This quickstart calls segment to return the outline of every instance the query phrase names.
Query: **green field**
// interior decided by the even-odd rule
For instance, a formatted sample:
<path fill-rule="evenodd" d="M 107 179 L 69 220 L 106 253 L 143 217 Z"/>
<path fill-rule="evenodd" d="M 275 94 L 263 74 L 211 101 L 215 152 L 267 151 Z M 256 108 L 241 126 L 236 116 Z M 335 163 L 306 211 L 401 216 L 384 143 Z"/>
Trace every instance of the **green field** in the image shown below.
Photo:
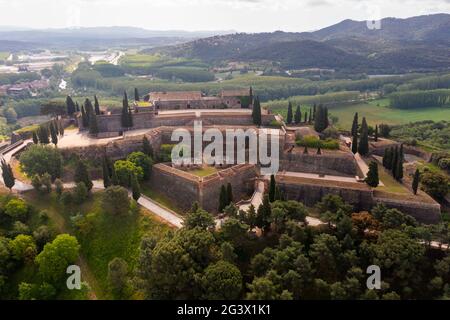
<path fill-rule="evenodd" d="M 354 113 L 358 111 L 360 119 L 365 116 L 370 126 L 371 124 L 373 126 L 381 123 L 396 125 L 394 124 L 405 124 L 407 123 L 428 120 L 438 121 L 450 119 L 450 108 L 429 108 L 418 110 L 395 109 L 388 107 L 388 99 L 383 99 L 381 100 L 375 100 L 367 103 L 330 108 L 329 112 L 339 118 L 338 127 L 347 129 L 350 128 L 353 120 Z"/>

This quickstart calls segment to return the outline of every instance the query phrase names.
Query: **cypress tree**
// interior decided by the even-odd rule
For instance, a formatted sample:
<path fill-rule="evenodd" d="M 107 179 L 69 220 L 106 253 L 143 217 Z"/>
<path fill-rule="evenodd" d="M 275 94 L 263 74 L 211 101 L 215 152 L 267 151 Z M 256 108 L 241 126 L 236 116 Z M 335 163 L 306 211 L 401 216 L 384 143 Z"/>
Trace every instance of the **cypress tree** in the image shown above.
<path fill-rule="evenodd" d="M 42 144 L 48 144 L 50 143 L 49 138 L 49 134 L 48 129 L 46 125 L 41 125 L 39 128 L 37 133 L 39 138 L 39 142 Z"/>
<path fill-rule="evenodd" d="M 257 211 L 256 223 L 255 225 L 263 230 L 263 233 L 266 233 L 270 226 L 271 220 L 271 207 L 269 199 L 269 198 L 268 194 L 264 195 L 262 204 L 260 206 Z"/>
<path fill-rule="evenodd" d="M 89 126 L 89 119 L 92 114 L 94 114 L 94 108 L 91 102 L 87 97 L 84 104 L 86 116 L 87 116 L 88 124 Z"/>
<path fill-rule="evenodd" d="M 57 128 L 55 126 L 55 122 L 51 122 L 49 126 L 50 130 L 51 139 L 53 144 L 56 146 L 58 142 L 58 137 Z"/>
<path fill-rule="evenodd" d="M 301 110 L 299 104 L 296 109 L 294 120 L 295 124 L 299 124 L 301 121 Z"/>
<path fill-rule="evenodd" d="M 133 122 L 132 111 L 130 107 L 128 109 L 128 125 L 130 128 L 133 127 Z"/>
<path fill-rule="evenodd" d="M 219 213 L 222 213 L 224 209 L 227 205 L 226 203 L 227 201 L 227 193 L 226 189 L 224 185 L 222 185 L 220 191 L 219 200 L 219 204 L 218 209 Z"/>
<path fill-rule="evenodd" d="M 387 148 L 386 160 L 385 162 L 386 166 L 385 166 L 387 170 L 392 170 L 392 165 L 394 154 L 394 149 L 392 146 L 391 148 Z"/>
<path fill-rule="evenodd" d="M 399 150 L 397 161 L 396 178 L 397 180 L 401 181 L 403 178 L 403 167 L 404 157 L 403 148 L 403 144 L 402 144 Z"/>
<path fill-rule="evenodd" d="M 145 135 L 143 138 L 143 153 L 153 158 L 153 150 L 151 145 L 147 137 Z"/>
<path fill-rule="evenodd" d="M 80 108 L 78 102 L 75 103 L 76 112 L 80 112 Z"/>
<path fill-rule="evenodd" d="M 351 132 L 352 136 L 356 136 L 354 135 L 358 133 L 358 112 L 356 112 L 354 116 L 353 122 L 352 125 Z"/>
<path fill-rule="evenodd" d="M 307 123 L 308 117 L 308 112 L 305 112 L 304 121 L 304 123 Z"/>
<path fill-rule="evenodd" d="M 288 105 L 287 118 L 286 120 L 287 124 L 291 124 L 293 120 L 293 114 L 292 103 L 289 101 Z"/>
<path fill-rule="evenodd" d="M 93 188 L 93 184 L 89 176 L 89 175 L 86 164 L 80 159 L 78 159 L 76 167 L 74 176 L 74 180 L 76 183 L 83 182 L 89 191 Z"/>
<path fill-rule="evenodd" d="M 329 124 L 329 118 L 328 107 L 324 107 L 324 129 L 328 128 Z"/>
<path fill-rule="evenodd" d="M 355 155 L 358 151 L 358 135 L 359 134 L 355 133 L 352 138 L 352 151 Z"/>
<path fill-rule="evenodd" d="M 135 174 L 133 174 L 131 183 L 132 191 L 132 196 L 135 201 L 137 201 L 141 196 L 141 192 L 139 183 L 137 178 Z"/>
<path fill-rule="evenodd" d="M 388 152 L 388 148 L 385 148 L 384 150 L 384 154 L 382 160 L 382 164 L 384 168 L 387 168 L 387 164 L 388 154 L 389 150 Z"/>
<path fill-rule="evenodd" d="M 63 138 L 65 130 L 63 125 L 62 122 L 59 122 L 58 129 L 59 127 L 59 132 L 60 136 L 62 136 Z"/>
<path fill-rule="evenodd" d="M 377 142 L 378 140 L 378 125 L 376 125 L 374 135 L 374 141 Z"/>
<path fill-rule="evenodd" d="M 310 107 L 309 116 L 308 123 L 311 124 L 312 122 L 312 110 Z"/>
<path fill-rule="evenodd" d="M 394 151 L 393 149 L 393 154 L 392 158 L 391 165 L 392 176 L 396 179 L 397 179 L 397 175 L 398 163 L 399 152 L 398 147 L 395 147 Z"/>
<path fill-rule="evenodd" d="M 314 103 L 313 108 L 313 119 L 315 122 L 316 118 L 316 103 Z"/>
<path fill-rule="evenodd" d="M 129 127 L 129 108 L 127 95 L 126 91 L 124 91 L 123 104 L 122 108 L 121 119 L 122 127 L 127 128 Z"/>
<path fill-rule="evenodd" d="M 364 116 L 362 120 L 361 131 L 361 135 L 359 143 L 358 150 L 359 154 L 363 155 L 364 156 L 368 154 L 369 150 L 368 131 L 368 126 L 365 118 Z"/>
<path fill-rule="evenodd" d="M 369 170 L 366 178 L 365 181 L 368 185 L 375 188 L 376 187 L 379 185 L 379 181 L 378 166 L 376 162 L 375 161 L 371 161 L 369 165 Z"/>
<path fill-rule="evenodd" d="M 75 104 L 70 96 L 67 96 L 66 99 L 66 103 L 67 113 L 69 116 L 73 115 L 74 112 L 75 114 L 76 108 Z"/>
<path fill-rule="evenodd" d="M 260 104 L 259 97 L 255 97 L 255 100 L 253 106 L 252 115 L 253 123 L 258 126 L 260 126 L 262 121 L 261 120 L 261 108 Z"/>
<path fill-rule="evenodd" d="M 319 146 L 317 150 L 317 154 L 320 155 L 322 154 L 321 148 L 319 144 Z"/>
<path fill-rule="evenodd" d="M 33 131 L 32 135 L 32 139 L 34 143 L 34 144 L 38 144 L 39 142 L 38 137 L 36 131 Z"/>
<path fill-rule="evenodd" d="M 269 200 L 270 202 L 274 202 L 275 201 L 276 183 L 274 175 L 272 174 L 270 177 L 269 194 Z"/>
<path fill-rule="evenodd" d="M 104 156 L 102 160 L 102 168 L 103 178 L 103 182 L 105 189 L 111 186 L 111 181 L 109 169 L 109 165 L 108 160 L 106 156 Z"/>
<path fill-rule="evenodd" d="M 227 185 L 227 206 L 233 202 L 233 197 L 232 186 L 229 182 Z"/>
<path fill-rule="evenodd" d="M 136 87 L 134 90 L 134 97 L 135 101 L 140 101 L 138 90 Z"/>
<path fill-rule="evenodd" d="M 89 125 L 89 120 L 84 106 L 81 107 L 81 112 L 82 122 L 83 128 L 87 128 Z"/>
<path fill-rule="evenodd" d="M 412 186 L 413 191 L 416 196 L 417 192 L 419 184 L 420 177 L 420 173 L 418 169 L 416 169 L 413 179 Z"/>
<path fill-rule="evenodd" d="M 94 99 L 95 113 L 96 115 L 100 115 L 100 109 L 99 102 L 96 95 L 94 95 Z"/>
<path fill-rule="evenodd" d="M 6 162 L 3 158 L 1 161 L 2 175 L 5 186 L 11 191 L 13 186 L 15 185 L 15 179 L 11 166 L 8 164 Z"/>
<path fill-rule="evenodd" d="M 95 135 L 99 133 L 98 125 L 97 121 L 96 114 L 92 113 L 89 117 L 89 132 L 90 134 Z"/>
<path fill-rule="evenodd" d="M 119 181 L 114 165 L 112 165 L 111 168 L 111 181 L 112 185 L 119 185 Z"/>

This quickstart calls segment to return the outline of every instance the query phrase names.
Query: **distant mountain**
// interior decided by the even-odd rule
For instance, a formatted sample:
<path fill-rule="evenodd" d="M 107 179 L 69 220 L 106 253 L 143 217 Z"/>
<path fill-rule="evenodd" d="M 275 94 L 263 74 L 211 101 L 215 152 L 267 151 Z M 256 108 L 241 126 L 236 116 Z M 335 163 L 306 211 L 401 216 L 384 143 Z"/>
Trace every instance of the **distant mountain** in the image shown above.
<path fill-rule="evenodd" d="M 113 26 L 114 27 L 96 27 L 74 28 L 48 29 L 25 29 L 10 27 L 0 27 L 0 40 L 24 42 L 32 42 L 46 48 L 56 48 L 63 49 L 67 48 L 80 49 L 93 49 L 110 45 L 115 46 L 138 46 L 140 45 L 152 47 L 177 44 L 203 37 L 207 37 L 229 33 L 231 31 L 183 31 L 173 30 L 163 31 L 147 30 L 142 28 Z M 25 45 L 22 50 L 28 49 Z"/>
<path fill-rule="evenodd" d="M 450 14 L 436 14 L 409 18 L 405 19 L 387 18 L 381 20 L 381 29 L 377 30 L 369 29 L 365 21 L 346 20 L 331 26 L 314 32 L 290 33 L 279 31 L 271 33 L 261 33 L 251 34 L 241 33 L 204 38 L 174 46 L 146 50 L 150 52 L 159 51 L 176 56 L 182 56 L 201 59 L 207 62 L 217 62 L 233 60 L 249 61 L 256 60 L 268 60 L 280 63 L 282 67 L 289 69 L 315 67 L 323 67 L 373 73 L 387 72 L 392 73 L 415 71 L 423 71 L 450 68 Z"/>

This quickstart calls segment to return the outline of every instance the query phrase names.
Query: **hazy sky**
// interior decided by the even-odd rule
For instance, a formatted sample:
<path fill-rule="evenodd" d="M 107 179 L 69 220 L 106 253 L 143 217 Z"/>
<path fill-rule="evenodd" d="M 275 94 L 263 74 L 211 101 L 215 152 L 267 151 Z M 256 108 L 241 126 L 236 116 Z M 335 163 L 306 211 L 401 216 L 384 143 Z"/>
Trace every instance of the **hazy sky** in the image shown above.
<path fill-rule="evenodd" d="M 287 31 L 310 31 L 333 24 L 347 18 L 358 20 L 371 20 L 389 16 L 404 17 L 434 13 L 450 13 L 450 0 L 289 0 L 0 0 L 0 26 L 19 26 L 36 28 L 86 26 L 133 26 L 156 30 L 233 30 L 249 32 L 282 30 Z"/>

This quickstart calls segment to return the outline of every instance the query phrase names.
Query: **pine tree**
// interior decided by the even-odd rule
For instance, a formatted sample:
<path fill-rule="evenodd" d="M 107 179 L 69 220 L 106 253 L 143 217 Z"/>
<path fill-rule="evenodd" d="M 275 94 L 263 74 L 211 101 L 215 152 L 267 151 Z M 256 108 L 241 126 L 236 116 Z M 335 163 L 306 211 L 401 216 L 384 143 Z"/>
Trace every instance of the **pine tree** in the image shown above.
<path fill-rule="evenodd" d="M 233 202 L 233 196 L 232 187 L 231 183 L 228 183 L 227 186 L 227 206 Z"/>
<path fill-rule="evenodd" d="M 58 142 L 58 137 L 57 128 L 55 126 L 55 122 L 53 121 L 49 124 L 51 139 L 53 144 L 56 146 Z"/>
<path fill-rule="evenodd" d="M 85 107 L 82 104 L 81 108 L 81 112 L 82 124 L 83 128 L 87 128 L 89 125 L 89 121 L 88 117 L 86 113 Z"/>
<path fill-rule="evenodd" d="M 365 181 L 368 185 L 375 188 L 376 187 L 379 185 L 379 178 L 378 169 L 378 165 L 375 161 L 371 161 L 369 165 L 369 170 L 366 178 Z"/>
<path fill-rule="evenodd" d="M 32 139 L 34 143 L 34 144 L 38 144 L 39 142 L 39 141 L 36 131 L 33 131 L 32 135 Z"/>
<path fill-rule="evenodd" d="M 361 135 L 358 147 L 358 151 L 360 155 L 364 156 L 368 154 L 369 150 L 368 131 L 368 126 L 365 118 L 364 116 L 362 120 L 361 131 Z"/>
<path fill-rule="evenodd" d="M 289 100 L 288 106 L 287 117 L 286 122 L 288 125 L 292 123 L 293 119 L 293 113 L 292 104 Z"/>
<path fill-rule="evenodd" d="M 94 101 L 95 111 L 95 115 L 100 115 L 100 107 L 99 102 L 96 95 L 94 95 Z"/>
<path fill-rule="evenodd" d="M 272 174 L 270 177 L 269 194 L 269 200 L 270 202 L 274 202 L 275 200 L 276 185 L 275 176 Z"/>
<path fill-rule="evenodd" d="M 134 90 L 134 97 L 135 101 L 140 101 L 139 92 L 138 94 L 138 90 L 136 87 Z"/>
<path fill-rule="evenodd" d="M 153 149 L 147 137 L 145 135 L 143 138 L 143 153 L 153 158 Z"/>
<path fill-rule="evenodd" d="M 352 151 L 355 155 L 358 151 L 358 135 L 356 132 L 354 135 L 353 133 L 352 142 Z"/>
<path fill-rule="evenodd" d="M 141 192 L 139 183 L 137 178 L 135 174 L 133 174 L 131 183 L 132 191 L 132 196 L 135 201 L 137 201 L 141 196 Z"/>
<path fill-rule="evenodd" d="M 378 140 L 378 125 L 376 125 L 374 135 L 374 141 L 377 142 Z"/>
<path fill-rule="evenodd" d="M 299 104 L 296 109 L 295 115 L 294 118 L 294 122 L 295 124 L 299 124 L 301 121 L 301 110 Z"/>
<path fill-rule="evenodd" d="M 103 178 L 103 182 L 105 189 L 109 187 L 112 183 L 111 182 L 109 166 L 109 164 L 108 160 L 106 156 L 104 156 L 102 160 L 102 168 Z"/>
<path fill-rule="evenodd" d="M 351 132 L 352 136 L 355 136 L 358 132 L 358 112 L 356 112 L 354 116 L 353 122 L 352 125 Z"/>
<path fill-rule="evenodd" d="M 259 97 L 255 97 L 255 100 L 253 106 L 252 115 L 253 123 L 258 126 L 260 126 L 262 122 L 261 117 L 261 108 L 260 104 Z"/>
<path fill-rule="evenodd" d="M 417 168 L 416 170 L 413 178 L 412 187 L 413 191 L 416 196 L 417 193 L 419 184 L 420 176 L 420 172 Z"/>
<path fill-rule="evenodd" d="M 227 205 L 227 193 L 225 185 L 222 185 L 220 191 L 219 199 L 219 203 L 218 210 L 221 214 Z"/>
<path fill-rule="evenodd" d="M 15 179 L 11 166 L 8 164 L 6 162 L 3 158 L 1 161 L 2 175 L 5 186 L 11 191 L 13 186 L 15 185 Z"/>
<path fill-rule="evenodd" d="M 69 116 L 73 115 L 74 112 L 75 114 L 76 108 L 75 104 L 70 96 L 67 96 L 66 99 L 66 103 L 67 113 Z"/>
<path fill-rule="evenodd" d="M 74 180 L 76 183 L 83 182 L 89 191 L 93 188 L 93 184 L 89 176 L 89 175 L 86 164 L 80 159 L 78 159 L 77 164 L 75 169 Z"/>

